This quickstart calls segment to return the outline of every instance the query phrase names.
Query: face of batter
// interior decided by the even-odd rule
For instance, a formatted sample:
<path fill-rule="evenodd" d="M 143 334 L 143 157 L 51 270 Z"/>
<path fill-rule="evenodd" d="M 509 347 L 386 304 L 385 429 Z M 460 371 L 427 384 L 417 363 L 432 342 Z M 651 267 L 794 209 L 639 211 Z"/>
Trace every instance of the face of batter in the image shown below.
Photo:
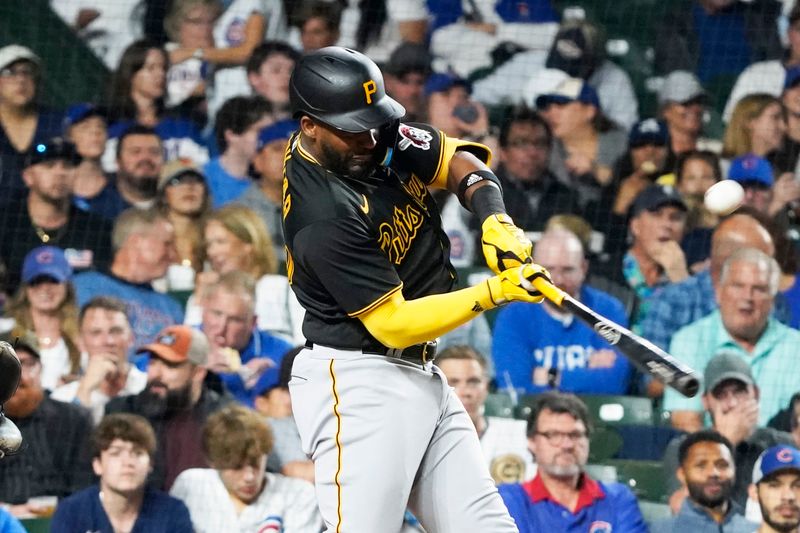
<path fill-rule="evenodd" d="M 377 143 L 377 130 L 372 130 L 356 133 L 343 132 L 304 116 L 301 120 L 302 144 L 320 163 L 323 167 L 338 175 L 355 179 L 361 179 L 368 176 L 377 166 L 379 162 L 375 150 Z"/>
<path fill-rule="evenodd" d="M 222 481 L 231 498 L 237 499 L 245 504 L 250 504 L 258 497 L 264 486 L 266 468 L 267 456 L 263 455 L 256 464 L 245 465 L 235 469 L 225 468 L 217 470 Z"/>

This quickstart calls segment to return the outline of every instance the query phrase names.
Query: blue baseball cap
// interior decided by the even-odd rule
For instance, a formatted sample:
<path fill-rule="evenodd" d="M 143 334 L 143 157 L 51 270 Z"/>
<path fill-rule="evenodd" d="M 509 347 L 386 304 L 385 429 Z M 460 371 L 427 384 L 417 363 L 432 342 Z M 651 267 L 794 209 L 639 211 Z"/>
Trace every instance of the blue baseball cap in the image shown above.
<path fill-rule="evenodd" d="M 550 93 L 544 94 L 537 97 L 535 102 L 538 109 L 543 109 L 551 104 L 556 103 L 564 104 L 576 101 L 595 106 L 596 108 L 601 109 L 599 98 L 595 89 L 582 79 L 569 77 L 565 79 Z"/>
<path fill-rule="evenodd" d="M 669 133 L 666 124 L 662 121 L 653 118 L 649 118 L 638 122 L 631 128 L 629 135 L 629 146 L 632 148 L 648 144 L 652 144 L 660 146 L 665 146 L 669 144 Z"/>
<path fill-rule="evenodd" d="M 793 87 L 800 83 L 800 66 L 796 66 L 786 70 L 783 88 L 784 91 Z"/>
<path fill-rule="evenodd" d="M 22 269 L 21 277 L 23 283 L 27 284 L 39 277 L 45 276 L 53 279 L 59 283 L 62 283 L 72 278 L 73 271 L 66 258 L 64 251 L 59 248 L 51 246 L 42 246 L 32 250 L 25 256 Z"/>
<path fill-rule="evenodd" d="M 764 158 L 751 154 L 746 155 L 735 158 L 731 163 L 728 175 L 729 179 L 736 181 L 743 185 L 748 184 L 755 184 L 770 188 L 773 186 L 774 180 L 773 170 L 771 164 Z"/>
<path fill-rule="evenodd" d="M 800 473 L 800 450 L 794 447 L 786 445 L 778 445 L 765 450 L 759 457 L 755 463 L 752 483 L 757 484 L 766 478 L 778 472 L 786 470 L 795 471 Z"/>
<path fill-rule="evenodd" d="M 451 72 L 445 73 L 432 73 L 427 79 L 424 86 L 424 92 L 426 96 L 434 93 L 447 91 L 451 88 L 457 86 L 463 86 L 469 94 L 471 92 L 472 88 L 470 83 L 465 79 L 460 77 L 456 74 Z"/>
<path fill-rule="evenodd" d="M 104 110 L 92 103 L 85 102 L 71 105 L 66 111 L 63 121 L 63 128 L 64 132 L 74 125 L 93 116 L 106 117 L 106 113 Z"/>
<path fill-rule="evenodd" d="M 287 119 L 285 120 L 278 121 L 264 128 L 259 132 L 257 144 L 257 150 L 261 150 L 266 145 L 276 140 L 287 140 L 291 137 L 292 133 L 299 129 L 300 126 L 298 121 Z"/>

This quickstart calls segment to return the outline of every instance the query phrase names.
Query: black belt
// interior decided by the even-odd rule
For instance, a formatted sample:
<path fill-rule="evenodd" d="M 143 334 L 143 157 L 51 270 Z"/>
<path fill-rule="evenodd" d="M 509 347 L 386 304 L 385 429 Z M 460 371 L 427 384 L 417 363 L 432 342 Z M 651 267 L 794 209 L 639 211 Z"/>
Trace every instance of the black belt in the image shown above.
<path fill-rule="evenodd" d="M 434 360 L 437 350 L 437 341 L 430 341 L 428 342 L 414 345 L 401 349 L 389 348 L 382 346 L 373 346 L 361 350 L 365 353 L 378 355 L 396 358 L 417 364 L 423 365 Z M 313 348 L 314 344 L 308 340 L 305 347 Z"/>

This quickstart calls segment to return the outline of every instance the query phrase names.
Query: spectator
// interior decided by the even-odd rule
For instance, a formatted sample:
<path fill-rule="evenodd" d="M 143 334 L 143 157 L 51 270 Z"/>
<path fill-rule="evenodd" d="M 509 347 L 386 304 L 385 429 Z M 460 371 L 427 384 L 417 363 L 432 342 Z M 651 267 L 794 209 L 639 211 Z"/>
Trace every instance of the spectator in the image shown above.
<path fill-rule="evenodd" d="M 168 54 L 180 48 L 191 50 L 205 49 L 213 47 L 213 27 L 223 7 L 218 0 L 180 0 L 169 3 L 163 24 L 168 41 L 164 47 Z M 213 72 L 208 63 L 201 58 L 191 56 L 179 62 L 175 62 L 170 65 L 166 75 L 166 88 L 165 105 L 181 116 L 187 118 L 196 124 L 198 128 L 203 128 L 208 121 L 206 92 L 212 80 Z"/>
<path fill-rule="evenodd" d="M 29 47 L 13 44 L 0 48 L 0 153 L 3 163 L 0 173 L 0 188 L 4 195 L 15 195 L 22 192 L 25 186 L 21 176 L 23 170 L 33 154 L 37 146 L 60 134 L 62 116 L 38 105 L 36 100 L 42 73 L 42 61 Z"/>
<path fill-rule="evenodd" d="M 337 44 L 359 50 L 379 64 L 384 63 L 395 48 L 403 42 L 409 42 L 417 44 L 425 44 L 428 36 L 430 13 L 424 0 L 365 0 L 346 0 L 340 28 L 341 38 Z"/>
<path fill-rule="evenodd" d="M 615 164 L 615 178 L 613 186 L 608 189 L 614 191 L 612 213 L 619 217 L 626 217 L 633 200 L 649 185 L 656 181 L 656 178 L 664 172 L 669 149 L 669 132 L 665 123 L 652 118 L 638 122 L 631 128 L 628 138 L 628 151 Z"/>
<path fill-rule="evenodd" d="M 218 208 L 238 199 L 252 181 L 249 174 L 250 165 L 257 150 L 257 141 L 259 132 L 273 121 L 270 115 L 271 110 L 269 104 L 259 96 L 236 96 L 225 102 L 216 115 L 215 132 L 216 142 L 221 154 L 208 162 L 203 168 L 211 194 L 213 207 Z"/>
<path fill-rule="evenodd" d="M 100 5 L 94 0 L 56 0 L 49 3 L 51 7 L 88 47 L 110 70 L 116 67 L 125 49 L 135 40 L 143 36 L 143 12 L 141 4 L 130 2 L 117 2 Z"/>
<path fill-rule="evenodd" d="M 783 105 L 786 124 L 786 129 L 782 145 L 769 155 L 770 162 L 777 170 L 779 174 L 786 172 L 794 173 L 800 161 L 800 65 L 786 71 L 782 94 L 780 96 Z M 798 51 L 800 52 L 800 5 L 796 8 L 798 27 L 790 31 L 790 35 L 797 34 Z"/>
<path fill-rule="evenodd" d="M 25 533 L 27 531 L 17 519 L 5 509 L 0 508 L 0 533 Z"/>
<path fill-rule="evenodd" d="M 783 409 L 769 421 L 768 426 L 783 432 L 790 432 L 793 437 L 795 446 L 800 446 L 800 392 L 793 394 L 787 407 Z"/>
<path fill-rule="evenodd" d="M 156 451 L 156 438 L 153 429 L 146 419 L 136 415 L 120 413 L 106 416 L 96 429 L 92 437 L 93 459 L 92 465 L 94 472 L 99 478 L 99 483 L 74 494 L 59 503 L 53 518 L 51 532 L 56 533 L 78 533 L 86 531 L 145 531 L 154 533 L 193 532 L 191 520 L 186 506 L 179 500 L 157 490 L 146 487 L 146 480 L 154 462 Z"/>
<path fill-rule="evenodd" d="M 170 326 L 159 333 L 153 343 L 140 347 L 137 352 L 148 356 L 147 385 L 139 394 L 113 398 L 106 406 L 106 414 L 124 412 L 142 415 L 152 424 L 157 436 L 158 446 L 148 483 L 151 487 L 168 490 L 180 472 L 193 467 L 205 467 L 206 463 L 201 446 L 202 427 L 208 416 L 228 402 L 229 398 L 217 394 L 204 386 L 209 348 L 208 341 L 203 333 L 186 326 Z"/>
<path fill-rule="evenodd" d="M 241 403 L 253 408 L 256 386 L 263 388 L 277 381 L 279 364 L 283 356 L 292 347 L 289 343 L 265 331 L 259 330 L 256 325 L 255 306 L 255 283 L 250 275 L 242 272 L 232 271 L 222 275 L 217 282 L 205 288 L 202 300 L 203 311 L 202 320 L 202 329 L 207 336 L 211 346 L 208 368 L 219 375 L 227 390 Z"/>
<path fill-rule="evenodd" d="M 552 92 L 536 97 L 536 106 L 549 125 L 556 140 L 549 166 L 560 181 L 578 193 L 581 207 L 585 209 L 590 204 L 597 204 L 600 200 L 603 189 L 609 186 L 612 176 L 612 166 L 622 154 L 625 146 L 624 133 L 606 118 L 601 108 L 597 93 L 587 82 L 576 78 L 566 78 Z"/>
<path fill-rule="evenodd" d="M 55 138 L 45 143 L 37 145 L 23 171 L 23 176 L 27 189 L 24 195 L 5 199 L 4 222 L 0 227 L 0 254 L 7 268 L 6 289 L 13 291 L 18 286 L 24 257 L 34 248 L 44 245 L 54 246 L 63 249 L 72 268 L 78 270 L 107 267 L 110 259 L 110 224 L 99 216 L 85 213 L 73 205 L 71 199 L 76 167 L 80 160 L 74 145 L 59 138 Z"/>
<path fill-rule="evenodd" d="M 271 106 L 271 116 L 276 120 L 291 119 L 289 107 L 289 80 L 300 55 L 294 48 L 281 41 L 267 41 L 258 45 L 253 51 L 246 65 L 248 81 L 255 95 L 262 96 Z"/>
<path fill-rule="evenodd" d="M 518 391 L 531 394 L 553 389 L 576 393 L 603 394 L 625 394 L 629 389 L 632 370 L 631 365 L 604 340 L 587 326 L 553 304 L 545 302 L 539 306 L 511 303 L 500 311 L 495 322 L 492 353 L 498 376 L 507 376 Z M 588 264 L 581 241 L 571 232 L 564 230 L 550 230 L 542 235 L 535 248 L 534 260 L 548 270 L 554 283 L 568 293 L 609 319 L 621 325 L 627 325 L 627 316 L 619 300 L 584 283 L 588 270 Z M 536 328 L 527 327 L 523 324 L 537 324 Z"/>
<path fill-rule="evenodd" d="M 431 57 L 425 45 L 404 42 L 394 49 L 383 69 L 386 92 L 406 109 L 406 114 L 401 120 L 405 122 L 419 122 L 424 121 L 426 103 L 424 89 L 426 81 L 431 72 Z"/>
<path fill-rule="evenodd" d="M 280 0 L 235 0 L 223 3 L 225 9 L 215 23 L 213 32 L 214 48 L 181 48 L 171 52 L 170 57 L 173 62 L 181 61 L 189 57 L 196 57 L 214 66 L 214 82 L 213 91 L 208 103 L 209 116 L 215 116 L 224 103 L 234 97 L 249 94 L 247 75 L 245 66 L 256 48 L 265 40 L 284 40 L 287 34 L 287 30 L 284 3 Z"/>
<path fill-rule="evenodd" d="M 690 72 L 680 70 L 669 73 L 664 79 L 658 93 L 659 116 L 665 121 L 669 129 L 670 141 L 670 157 L 667 162 L 667 168 L 671 167 L 674 162 L 674 158 L 686 152 L 694 150 L 710 150 L 716 153 L 722 149 L 720 142 L 702 137 L 703 131 L 704 115 L 707 111 L 708 95 L 694 75 Z"/>
<path fill-rule="evenodd" d="M 173 290 L 191 290 L 194 286 L 195 273 L 202 271 L 204 254 L 202 229 L 206 218 L 209 214 L 211 201 L 209 190 L 202 171 L 188 159 L 176 159 L 164 166 L 161 173 L 156 202 L 156 209 L 166 217 L 175 229 L 175 246 L 177 254 L 177 261 L 169 266 L 167 273 L 168 289 Z"/>
<path fill-rule="evenodd" d="M 685 232 L 687 206 L 672 186 L 650 185 L 636 197 L 631 208 L 629 227 L 629 233 L 632 238 L 632 244 L 622 260 L 622 275 L 628 286 L 633 289 L 640 302 L 639 309 L 632 322 L 635 329 L 647 312 L 651 297 L 656 290 L 669 284 L 679 283 L 689 277 L 685 256 L 679 244 Z"/>
<path fill-rule="evenodd" d="M 165 101 L 167 86 L 167 72 L 169 68 L 169 59 L 164 48 L 152 41 L 140 40 L 130 45 L 123 54 L 118 67 L 111 80 L 108 103 L 109 115 L 109 139 L 103 159 L 104 168 L 108 171 L 117 170 L 114 159 L 115 153 L 118 159 L 120 152 L 117 147 L 118 142 L 125 131 L 137 124 L 153 128 L 162 141 L 166 160 L 182 157 L 191 159 L 198 164 L 204 164 L 208 159 L 208 152 L 198 130 L 190 120 L 174 117 L 167 113 Z"/>
<path fill-rule="evenodd" d="M 282 215 L 283 165 L 288 140 L 294 132 L 299 130 L 299 122 L 292 120 L 281 120 L 262 129 L 258 134 L 257 149 L 256 153 L 252 160 L 252 166 L 257 177 L 239 197 L 238 202 L 256 212 L 264 222 L 271 238 L 276 257 L 283 257 L 285 253 L 282 225 Z"/>
<path fill-rule="evenodd" d="M 788 15 L 788 23 L 787 34 L 788 46 L 782 58 L 771 59 L 750 64 L 739 76 L 729 95 L 723 114 L 723 118 L 726 122 L 730 121 L 733 109 L 742 97 L 756 93 L 765 93 L 777 96 L 789 86 L 789 79 L 788 72 L 800 65 L 800 11 L 800 5 L 795 4 Z"/>
<path fill-rule="evenodd" d="M 165 275 L 170 264 L 174 263 L 176 259 L 174 228 L 167 218 L 155 211 L 131 208 L 120 215 L 115 222 L 112 238 L 114 257 L 108 273 L 88 272 L 77 275 L 74 281 L 79 305 L 83 306 L 95 296 L 112 296 L 126 302 L 128 309 L 128 317 L 134 333 L 135 344 L 139 346 L 152 340 L 159 331 L 169 325 L 183 322 L 183 311 L 178 302 L 166 295 L 155 292 L 151 283 Z"/>
<path fill-rule="evenodd" d="M 126 306 L 124 302 L 110 297 L 100 296 L 88 301 L 81 309 L 78 320 L 79 334 L 78 342 L 86 359 L 85 369 L 80 379 L 56 388 L 51 395 L 52 399 L 80 405 L 91 411 L 94 423 L 98 424 L 103 416 L 106 404 L 114 397 L 126 395 L 137 394 L 145 388 L 147 378 L 144 373 L 128 362 L 129 353 L 133 346 L 133 333 L 126 314 Z"/>
<path fill-rule="evenodd" d="M 29 337 L 22 337 L 16 343 L 16 352 L 22 368 L 22 374 L 18 389 L 4 405 L 5 414 L 19 429 L 27 449 L 21 453 L 4 457 L 0 464 L 0 501 L 11 505 L 10 512 L 17 517 L 29 517 L 48 512 L 33 498 L 43 496 L 64 497 L 92 482 L 89 464 L 88 438 L 91 428 L 91 420 L 87 412 L 77 406 L 56 401 L 47 397 L 41 385 L 41 359 L 34 340 Z"/>
<path fill-rule="evenodd" d="M 635 497 L 625 485 L 617 483 L 605 483 L 596 481 L 583 471 L 588 458 L 591 428 L 587 408 L 575 395 L 556 392 L 546 392 L 538 397 L 529 417 L 527 429 L 529 448 L 537 460 L 537 476 L 532 480 L 522 484 L 499 485 L 499 492 L 521 532 L 588 530 L 599 524 L 612 531 L 647 532 L 647 527 L 641 514 Z"/>
<path fill-rule="evenodd" d="M 434 362 L 440 369 L 462 403 L 479 436 L 482 451 L 490 472 L 496 483 L 517 483 L 532 479 L 536 470 L 526 446 L 525 424 L 523 421 L 484 415 L 485 404 L 488 394 L 489 379 L 486 359 L 469 346 L 451 346 L 440 353 Z"/>
<path fill-rule="evenodd" d="M 550 0 L 529 0 L 522 2 L 512 3 L 496 0 L 463 3 L 435 0 L 427 3 L 432 13 L 431 51 L 450 65 L 460 76 L 469 77 L 475 72 L 495 66 L 496 51 L 505 50 L 507 54 L 523 49 L 544 53 L 549 49 L 558 30 L 558 14 Z"/>
<path fill-rule="evenodd" d="M 210 416 L 206 423 L 202 435 L 203 452 L 212 468 L 196 468 L 182 472 L 170 493 L 185 502 L 189 508 L 195 529 L 198 533 L 230 530 L 241 531 L 274 529 L 302 533 L 315 533 L 321 529 L 322 521 L 318 511 L 313 486 L 308 482 L 265 472 L 267 457 L 272 449 L 273 441 L 270 428 L 260 415 L 242 406 L 229 406 Z"/>
<path fill-rule="evenodd" d="M 256 411 L 267 418 L 274 437 L 274 446 L 272 452 L 268 454 L 267 471 L 279 473 L 289 477 L 294 477 L 314 483 L 314 465 L 302 449 L 302 444 L 298 429 L 293 417 L 292 405 L 289 390 L 289 384 L 294 357 L 301 351 L 302 345 L 292 349 L 284 355 L 279 368 L 277 382 L 267 382 L 263 379 L 256 387 L 256 395 L 254 403 Z"/>
<path fill-rule="evenodd" d="M 624 69 L 607 59 L 605 54 L 606 44 L 601 28 L 585 20 L 564 20 L 551 47 L 544 66 L 550 69 L 557 69 L 565 72 L 572 77 L 582 79 L 596 90 L 602 108 L 605 115 L 624 130 L 629 130 L 638 120 L 638 101 L 630 78 Z"/>
<path fill-rule="evenodd" d="M 766 157 L 781 147 L 786 127 L 784 113 L 781 102 L 778 98 L 767 94 L 755 93 L 741 99 L 734 109 L 730 122 L 725 132 L 722 156 L 730 159 L 752 153 L 761 157 Z"/>
<path fill-rule="evenodd" d="M 783 325 L 770 317 L 778 289 L 779 267 L 773 258 L 755 248 L 741 248 L 730 255 L 723 265 L 718 284 L 715 289 L 719 310 L 686 326 L 676 333 L 670 344 L 670 353 L 692 368 L 703 368 L 712 357 L 721 350 L 730 350 L 746 361 L 751 368 L 761 394 L 758 424 L 763 426 L 786 405 L 797 389 L 796 380 L 784 370 L 792 366 L 800 340 L 800 332 Z M 672 412 L 672 424 L 678 429 L 693 431 L 702 427 L 702 406 L 699 398 L 684 398 L 668 389 L 664 398 L 664 409 Z"/>
<path fill-rule="evenodd" d="M 335 45 L 339 39 L 339 29 L 341 22 L 341 7 L 339 3 L 320 0 L 315 0 L 306 3 L 299 17 L 300 39 L 303 53 L 311 52 L 326 47 Z"/>
<path fill-rule="evenodd" d="M 304 312 L 290 287 L 286 276 L 277 274 L 278 264 L 266 227 L 261 219 L 252 210 L 240 205 L 229 205 L 213 212 L 207 221 L 204 230 L 207 260 L 212 270 L 198 274 L 195 292 L 186 305 L 186 324 L 199 325 L 201 321 L 200 298 L 206 285 L 216 282 L 225 272 L 240 271 L 250 274 L 256 281 L 256 294 L 255 313 L 258 318 L 258 328 L 290 339 L 298 345 L 306 341 L 301 331 Z"/>
<path fill-rule="evenodd" d="M 695 73 L 703 83 L 716 79 L 735 77 L 751 63 L 780 57 L 782 49 L 777 33 L 777 20 L 780 10 L 779 2 L 742 2 L 738 0 L 685 0 L 674 4 L 656 26 L 655 45 L 655 70 L 663 74 L 678 70 L 687 70 Z"/>
<path fill-rule="evenodd" d="M 7 307 L 6 314 L 14 323 L 8 336 L 12 339 L 28 334 L 38 339 L 42 367 L 41 382 L 44 389 L 51 391 L 66 382 L 76 379 L 80 372 L 80 355 L 78 347 L 78 311 L 74 287 L 71 281 L 72 271 L 62 250 L 51 246 L 41 246 L 28 253 L 23 264 L 22 275 L 22 284 Z"/>
<path fill-rule="evenodd" d="M 67 109 L 64 121 L 64 135 L 66 139 L 75 144 L 76 150 L 82 159 L 76 170 L 75 182 L 72 189 L 73 197 L 72 201 L 76 206 L 85 211 L 90 211 L 92 203 L 102 203 L 103 199 L 97 197 L 110 190 L 107 187 L 109 180 L 101 165 L 101 158 L 104 152 L 106 142 L 108 137 L 105 111 L 90 103 L 79 103 L 71 106 Z"/>
<path fill-rule="evenodd" d="M 641 331 L 643 336 L 663 349 L 667 349 L 674 334 L 683 327 L 709 314 L 718 307 L 715 294 L 715 288 L 718 284 L 723 265 L 734 252 L 741 248 L 755 248 L 770 256 L 774 255 L 775 251 L 773 240 L 766 228 L 753 216 L 743 213 L 737 213 L 720 222 L 713 234 L 712 238 L 709 268 L 698 273 L 681 282 L 667 285 L 658 292 L 658 297 L 651 300 L 646 314 L 641 323 Z"/>
<path fill-rule="evenodd" d="M 749 366 L 738 354 L 722 352 L 711 359 L 703 372 L 704 379 L 703 406 L 711 419 L 712 428 L 731 442 L 736 472 L 743 473 L 735 478 L 730 498 L 744 509 L 747 501 L 750 480 L 746 473 L 752 472 L 758 456 L 769 447 L 779 444 L 793 444 L 790 435 L 758 424 L 759 401 L 760 392 Z M 685 487 L 680 486 L 675 475 L 678 466 L 678 450 L 685 437 L 681 436 L 673 439 L 666 448 L 663 461 L 672 508 L 676 509 L 680 506 L 677 502 L 686 496 Z"/>
<path fill-rule="evenodd" d="M 714 152 L 691 150 L 680 155 L 677 159 L 675 170 L 675 186 L 686 204 L 688 209 L 687 220 L 687 231 L 702 229 L 713 230 L 719 222 L 719 217 L 706 209 L 704 203 L 705 192 L 715 183 L 722 179 L 719 157 Z M 694 260 L 689 259 L 688 264 L 694 264 Z"/>
<path fill-rule="evenodd" d="M 428 77 L 424 89 L 428 99 L 428 121 L 447 135 L 451 137 L 472 140 L 479 142 L 486 142 L 489 135 L 489 125 L 488 112 L 484 106 L 470 97 L 471 87 L 468 81 L 451 73 L 434 73 Z"/>
<path fill-rule="evenodd" d="M 800 200 L 800 185 L 796 181 L 793 175 L 788 173 L 777 180 L 775 179 L 773 169 L 768 160 L 753 154 L 746 154 L 732 160 L 728 174 L 729 179 L 739 182 L 743 186 L 745 192 L 743 204 L 750 207 L 768 217 L 772 218 L 793 202 Z"/>
<path fill-rule="evenodd" d="M 751 487 L 751 494 L 753 498 L 758 500 L 763 521 L 756 533 L 795 533 L 800 530 L 800 451 L 790 446 L 777 446 L 767 450 L 760 456 L 755 470 Z"/>
<path fill-rule="evenodd" d="M 752 533 L 756 526 L 744 518 L 741 507 L 731 499 L 736 473 L 733 447 L 727 438 L 712 430 L 703 430 L 691 434 L 681 442 L 678 452 L 678 463 L 677 476 L 688 489 L 688 497 L 683 502 L 677 515 L 654 523 L 651 528 L 651 533 L 673 533 L 678 532 L 707 533 Z M 746 476 L 746 471 L 739 474 Z"/>

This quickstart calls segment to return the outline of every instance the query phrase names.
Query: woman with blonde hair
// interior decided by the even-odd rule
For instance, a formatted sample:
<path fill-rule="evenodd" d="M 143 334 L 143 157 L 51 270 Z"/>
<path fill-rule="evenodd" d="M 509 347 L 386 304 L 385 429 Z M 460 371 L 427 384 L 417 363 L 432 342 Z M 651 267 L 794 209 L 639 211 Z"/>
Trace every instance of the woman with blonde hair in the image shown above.
<path fill-rule="evenodd" d="M 50 391 L 62 384 L 77 378 L 80 372 L 81 358 L 78 346 L 78 311 L 75 290 L 71 282 L 72 272 L 62 249 L 50 246 L 43 246 L 31 250 L 24 259 L 22 271 L 22 283 L 6 308 L 5 335 L 12 339 L 32 335 L 37 339 L 40 350 L 42 369 L 42 387 Z"/>
<path fill-rule="evenodd" d="M 732 159 L 750 153 L 763 157 L 776 150 L 781 146 L 786 128 L 783 107 L 779 99 L 771 95 L 763 93 L 747 95 L 739 101 L 734 109 L 730 122 L 725 132 L 722 156 L 727 159 Z"/>
<path fill-rule="evenodd" d="M 278 262 L 271 239 L 264 222 L 254 211 L 242 205 L 233 203 L 213 211 L 207 218 L 204 228 L 206 271 L 197 274 L 195 293 L 187 304 L 185 323 L 195 325 L 201 323 L 201 311 L 197 299 L 203 292 L 204 287 L 218 280 L 220 275 L 234 271 L 240 271 L 250 274 L 257 280 L 256 291 L 256 311 L 259 329 L 279 334 L 293 342 L 304 342 L 301 329 L 304 312 L 290 288 L 287 277 L 278 274 Z"/>

